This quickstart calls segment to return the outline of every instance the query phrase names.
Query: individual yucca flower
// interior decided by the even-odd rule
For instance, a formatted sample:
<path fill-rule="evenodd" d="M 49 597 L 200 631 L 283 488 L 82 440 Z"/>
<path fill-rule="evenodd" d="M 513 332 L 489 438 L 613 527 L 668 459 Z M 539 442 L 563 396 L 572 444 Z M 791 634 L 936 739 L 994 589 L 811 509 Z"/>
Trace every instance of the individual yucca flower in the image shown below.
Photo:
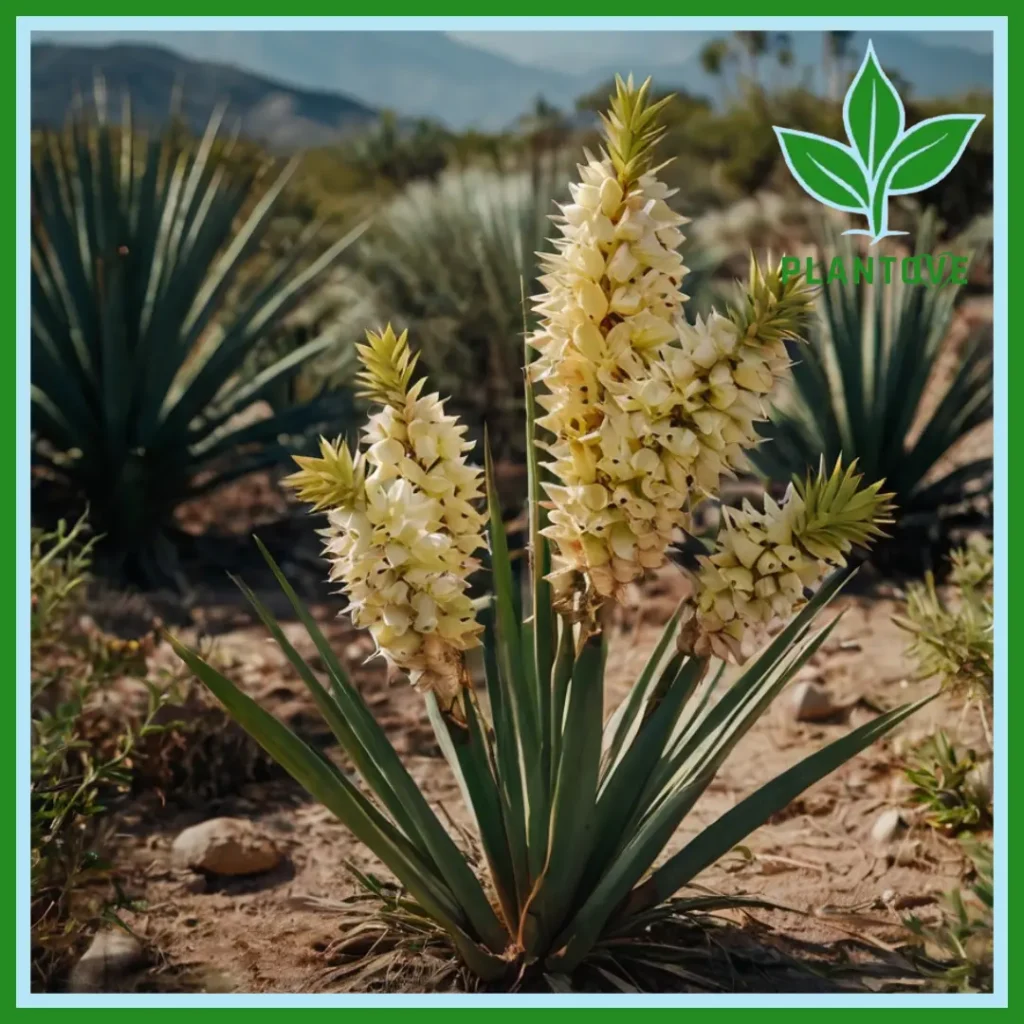
<path fill-rule="evenodd" d="M 544 256 L 548 273 L 540 280 L 547 290 L 535 302 L 543 324 L 529 341 L 539 353 L 531 374 L 548 388 L 537 400 L 548 413 L 537 422 L 554 434 L 548 467 L 560 482 L 545 486 L 553 505 L 546 533 L 557 545 L 556 571 L 551 578 L 567 604 L 582 589 L 585 610 L 619 595 L 626 584 L 661 564 L 677 528 L 687 525 L 687 501 L 715 493 L 722 475 L 738 467 L 742 451 L 759 439 L 753 423 L 768 416 L 763 399 L 789 365 L 783 341 L 796 335 L 809 310 L 811 290 L 798 283 L 783 285 L 777 272 L 764 273 L 753 263 L 748 304 L 729 318 L 715 314 L 691 327 L 682 317 L 685 296 L 679 288 L 687 269 L 676 249 L 685 238 L 678 227 L 687 222 L 665 202 L 672 194 L 648 167 L 651 148 L 661 135 L 654 118 L 665 101 L 648 102 L 649 81 L 638 89 L 619 79 L 610 114 L 605 119 L 606 152 L 579 168 L 581 181 L 571 187 L 574 203 L 561 208 L 556 253 Z"/>
<path fill-rule="evenodd" d="M 791 484 L 780 506 L 766 494 L 762 513 L 745 500 L 741 510 L 722 507 L 722 524 L 715 553 L 697 558 L 700 567 L 695 576 L 696 591 L 694 601 L 683 613 L 679 647 L 687 652 L 741 663 L 748 642 L 757 642 L 771 622 L 785 619 L 805 603 L 805 594 L 832 568 L 844 566 L 850 549 L 884 534 L 880 526 L 891 522 L 891 494 L 881 494 L 882 481 L 861 489 L 862 476 L 855 473 L 855 462 L 844 470 L 838 460 L 831 474 L 826 474 L 823 460 L 817 474 Z"/>
<path fill-rule="evenodd" d="M 410 385 L 417 358 L 409 351 L 406 332 L 397 337 L 389 325 L 382 334 L 367 333 L 368 344 L 356 346 L 364 368 L 359 377 L 363 395 L 381 406 L 364 429 L 364 450 L 353 455 L 344 442 L 321 442 L 321 458 L 297 458 L 301 470 L 286 480 L 315 510 L 328 509 L 325 552 L 331 564 L 330 580 L 340 583 L 350 602 L 347 610 L 355 626 L 368 628 L 380 651 L 391 664 L 407 672 L 417 689 L 435 692 L 446 706 L 451 706 L 465 682 L 464 651 L 478 645 L 480 631 L 468 593 L 468 576 L 479 566 L 472 554 L 484 544 L 481 532 L 483 517 L 471 503 L 480 496 L 481 471 L 466 465 L 465 452 L 472 448 L 456 418 L 445 414 L 443 401 L 435 394 L 423 396 L 425 377 Z"/>

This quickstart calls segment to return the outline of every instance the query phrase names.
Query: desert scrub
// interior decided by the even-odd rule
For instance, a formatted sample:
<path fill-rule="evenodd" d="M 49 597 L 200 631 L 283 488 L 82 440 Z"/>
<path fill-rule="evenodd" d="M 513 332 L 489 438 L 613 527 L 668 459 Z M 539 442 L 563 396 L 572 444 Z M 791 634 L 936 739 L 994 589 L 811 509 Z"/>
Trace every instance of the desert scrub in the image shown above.
<path fill-rule="evenodd" d="M 926 822 L 953 836 L 964 831 L 991 827 L 992 818 L 991 757 L 982 762 L 974 750 L 957 751 L 944 731 L 940 731 L 920 744 L 909 756 L 905 772 L 911 787 L 910 800 L 922 808 Z"/>
<path fill-rule="evenodd" d="M 914 915 L 906 918 L 904 923 L 920 945 L 920 967 L 940 987 L 948 991 L 965 993 L 991 991 L 993 979 L 993 905 L 992 848 L 989 842 L 963 836 L 961 841 L 969 864 L 967 889 L 957 888 L 946 893 L 940 906 L 938 919 L 927 923 Z"/>
<path fill-rule="evenodd" d="M 911 634 L 909 653 L 923 677 L 937 676 L 945 687 L 958 691 L 969 699 L 991 704 L 993 676 L 993 553 L 991 541 L 982 535 L 975 535 L 967 544 L 952 553 L 947 596 L 939 594 L 933 573 L 928 572 L 922 582 L 912 584 L 907 590 L 905 614 L 896 618 L 896 622 Z"/>
<path fill-rule="evenodd" d="M 925 806 L 930 821 L 955 832 L 961 827 L 987 827 L 992 817 L 992 751 L 991 728 L 993 673 L 993 553 L 990 539 L 976 534 L 964 547 L 952 552 L 948 588 L 941 594 L 931 573 L 907 588 L 905 613 L 894 619 L 912 637 L 907 651 L 922 678 L 938 677 L 943 687 L 977 711 L 988 749 L 980 756 L 969 750 L 958 756 L 948 736 L 940 731 L 917 749 L 907 770 L 914 801 Z"/>
<path fill-rule="evenodd" d="M 964 547 L 952 552 L 947 592 L 941 595 L 931 574 L 907 589 L 905 614 L 895 620 L 912 635 L 908 651 L 923 677 L 937 677 L 945 689 L 977 709 L 988 748 L 981 756 L 970 750 L 958 752 L 944 730 L 936 733 L 913 751 L 906 769 L 912 801 L 922 807 L 927 822 L 958 839 L 971 866 L 973 881 L 966 892 L 956 888 L 945 895 L 938 922 L 927 924 L 914 917 L 905 922 L 924 948 L 924 969 L 949 991 L 990 991 L 992 984 L 992 918 L 993 892 L 991 839 L 980 833 L 991 829 L 993 820 L 993 771 L 991 726 L 993 686 L 993 551 L 990 539 L 975 535 Z"/>
<path fill-rule="evenodd" d="M 54 532 L 33 531 L 31 582 L 31 675 L 32 697 L 31 761 L 31 903 L 33 984 L 45 988 L 66 968 L 85 935 L 102 920 L 114 919 L 123 903 L 114 875 L 104 856 L 111 804 L 128 789 L 132 754 L 137 744 L 158 728 L 153 722 L 168 695 L 151 686 L 147 709 L 140 719 L 120 717 L 108 721 L 98 735 L 90 705 L 119 677 L 146 675 L 146 658 L 155 638 L 123 641 L 80 626 L 81 601 L 88 578 L 95 537 L 90 537 L 84 518 L 70 527 L 62 521 Z"/>
<path fill-rule="evenodd" d="M 693 593 L 680 603 L 625 700 L 606 722 L 604 673 L 610 614 L 626 587 L 663 563 L 702 502 L 717 503 L 720 482 L 751 443 L 772 391 L 789 370 L 784 340 L 799 338 L 813 297 L 800 286 L 785 286 L 775 268 L 753 265 L 745 303 L 690 325 L 683 316 L 682 218 L 673 212 L 650 156 L 660 134 L 649 88 L 620 80 L 605 122 L 605 149 L 585 156 L 568 202 L 554 216 L 561 236 L 546 263 L 526 374 L 529 570 L 523 591 L 515 585 L 490 454 L 485 445 L 483 474 L 471 464 L 465 429 L 417 373 L 410 339 L 386 326 L 359 348 L 364 390 L 374 409 L 361 440 L 324 441 L 320 457 L 303 459 L 290 483 L 328 521 L 322 531 L 331 577 L 347 596 L 349 615 L 372 633 L 379 655 L 422 690 L 435 734 L 477 824 L 480 858 L 467 859 L 427 802 L 307 610 L 264 549 L 264 554 L 319 654 L 328 679 L 321 681 L 254 593 L 242 589 L 304 683 L 366 787 L 358 787 L 196 653 L 172 640 L 181 658 L 268 751 L 385 863 L 403 888 L 400 913 L 443 934 L 478 983 L 504 988 L 537 983 L 561 992 L 596 984 L 629 992 L 635 967 L 649 975 L 649 930 L 681 913 L 740 905 L 743 897 L 677 897 L 679 891 L 795 797 L 902 721 L 930 698 L 893 710 L 852 731 L 750 794 L 664 861 L 659 856 L 731 751 L 834 628 L 813 623 L 846 579 L 842 569 L 852 545 L 869 542 L 892 517 L 887 493 L 840 464 L 797 481 L 783 503 L 731 510 L 717 539 L 685 562 Z M 489 555 L 491 616 L 482 623 L 466 589 L 485 546 Z M 466 658 L 476 647 L 486 668 L 487 712 L 472 685 Z M 724 658 L 743 664 L 733 683 L 723 686 Z"/>

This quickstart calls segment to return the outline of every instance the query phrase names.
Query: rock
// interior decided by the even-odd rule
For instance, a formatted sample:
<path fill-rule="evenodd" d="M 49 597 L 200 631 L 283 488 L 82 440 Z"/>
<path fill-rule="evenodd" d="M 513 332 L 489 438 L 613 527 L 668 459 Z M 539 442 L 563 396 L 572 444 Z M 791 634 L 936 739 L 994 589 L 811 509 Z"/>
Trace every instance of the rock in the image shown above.
<path fill-rule="evenodd" d="M 136 971 L 148 963 L 148 957 L 142 944 L 131 935 L 121 930 L 117 929 L 99 932 L 71 972 L 69 983 L 69 990 L 77 993 L 122 991 Z"/>
<path fill-rule="evenodd" d="M 871 839 L 878 844 L 887 844 L 901 834 L 906 829 L 906 824 L 899 810 L 894 807 L 883 812 L 876 821 L 871 832 Z"/>
<path fill-rule="evenodd" d="M 967 788 L 977 803 L 983 806 L 988 806 L 992 805 L 993 789 L 993 762 L 991 757 L 978 762 L 971 770 L 966 779 Z"/>
<path fill-rule="evenodd" d="M 834 705 L 827 690 L 817 683 L 809 680 L 798 682 L 790 688 L 789 705 L 794 718 L 798 721 L 819 721 L 835 715 L 839 709 Z"/>
<path fill-rule="evenodd" d="M 175 867 L 217 875 L 233 876 L 258 874 L 272 870 L 282 861 L 282 852 L 272 840 L 261 833 L 252 822 L 243 819 L 215 818 L 184 830 L 175 840 L 172 846 L 172 861 Z"/>
<path fill-rule="evenodd" d="M 820 667 L 809 664 L 805 664 L 793 677 L 794 682 L 811 682 L 820 686 L 824 686 L 824 680 Z"/>

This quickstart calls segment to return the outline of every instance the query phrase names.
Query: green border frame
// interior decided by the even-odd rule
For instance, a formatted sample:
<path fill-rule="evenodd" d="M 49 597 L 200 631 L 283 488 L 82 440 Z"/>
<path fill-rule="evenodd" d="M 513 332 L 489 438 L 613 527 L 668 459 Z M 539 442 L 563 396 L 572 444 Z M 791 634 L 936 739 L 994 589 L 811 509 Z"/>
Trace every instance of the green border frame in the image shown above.
<path fill-rule="evenodd" d="M 644 16 L 630 17 L 631 28 L 640 27 L 648 17 L 682 17 L 688 14 L 761 17 L 769 24 L 773 16 L 814 15 L 825 17 L 870 17 L 878 19 L 880 30 L 885 30 L 885 21 L 891 17 L 921 16 L 1006 17 L 1008 53 L 1012 56 L 1013 41 L 1006 10 L 994 10 L 987 4 L 976 10 L 965 9 L 968 5 L 941 0 L 932 3 L 928 12 L 913 8 L 897 13 L 889 3 L 863 2 L 856 11 L 838 11 L 824 12 L 809 5 L 794 5 L 783 11 L 766 12 L 764 5 L 751 2 L 730 3 L 726 12 L 715 6 L 712 10 L 688 11 L 682 5 L 654 0 L 645 4 Z M 363 4 L 354 12 L 353 5 L 321 2 L 300 2 L 284 17 L 313 16 L 393 16 L 397 26 L 404 18 L 434 16 L 465 16 L 482 17 L 479 5 L 471 2 L 441 3 L 431 10 L 424 10 L 412 0 L 384 5 L 386 9 L 367 10 Z M 26 600 L 27 580 L 17 579 L 18 568 L 22 563 L 28 538 L 18 538 L 15 490 L 11 486 L 8 499 L 0 504 L 0 528 L 15 544 L 14 571 L 8 573 L 8 586 L 5 590 L 3 624 L 10 651 L 16 651 L 17 637 L 16 613 L 20 601 Z M 183 0 L 175 5 L 158 5 L 158 11 L 146 11 L 145 15 L 158 16 L 272 16 L 278 8 L 274 4 L 263 2 L 231 2 L 207 3 Z M 322 1015 L 344 1013 L 350 1022 L 355 1014 L 361 1019 L 410 1019 L 413 1013 L 418 1024 L 443 1024 L 454 1010 L 450 1008 L 390 1005 L 377 1008 L 351 1007 L 311 1008 L 311 1012 Z M 515 7 L 499 17 L 527 16 L 532 17 L 606 16 L 621 13 L 621 7 L 603 0 L 596 0 L 583 10 L 574 4 L 539 3 L 534 0 L 522 0 Z M 81 4 L 72 2 L 46 3 L 30 17 L 65 16 L 141 16 L 138 5 L 124 0 L 109 0 L 91 11 L 83 10 Z M 511 1013 L 538 1015 L 550 1020 L 556 1011 L 562 1014 L 571 1009 L 576 1019 L 599 1017 L 606 1020 L 637 1009 L 633 1007 L 584 1008 L 556 1007 L 535 1008 L 517 1007 L 491 1008 L 469 1006 L 464 1009 L 477 1013 L 499 1014 L 507 1018 Z M 17 371 L 16 354 L 18 345 L 24 343 L 15 330 L 13 341 L 6 346 L 4 359 L 9 399 L 3 410 L 3 422 L 7 423 L 6 435 L 14 440 L 15 446 L 28 440 L 17 437 L 16 408 L 12 391 Z M 1013 131 L 1020 124 L 1010 116 L 1009 99 L 1018 92 L 1019 74 L 1011 59 L 1007 69 L 1007 150 L 1003 172 L 1007 177 L 1007 194 L 1012 179 L 1009 175 L 1010 166 L 1020 168 L 1020 162 L 1016 158 L 1023 141 Z M 1007 512 L 1018 491 L 1012 483 L 1011 439 L 1017 440 L 1019 418 L 1008 399 L 1006 430 L 1002 438 L 1007 474 L 1003 498 Z M 135 1009 L 117 1010 L 97 1008 L 37 1008 L 33 1020 L 72 1013 L 77 1021 L 106 1021 L 111 1013 L 139 1013 Z M 2 946 L 6 955 L 3 988 L 11 994 L 0 1003 L 13 1007 L 16 988 L 16 950 L 20 937 L 16 934 L 12 937 L 9 924 Z M 1009 686 L 1014 657 L 1020 650 L 1020 640 L 1013 629 L 1008 631 L 1007 699 L 1001 711 L 1008 716 L 1007 735 L 1018 724 L 1017 703 L 1009 698 Z M 10 99 L 3 107 L 0 115 L 7 124 L 8 138 L 16 132 L 16 61 L 12 61 L 5 78 L 12 84 Z M 1006 552 L 997 552 L 997 562 L 1006 575 L 1021 564 L 1020 541 L 1007 530 L 1008 543 Z M 13 842 L 9 841 L 3 847 L 2 862 L 9 885 L 16 877 L 15 866 L 23 851 Z M 1017 887 L 1008 883 L 1006 910 L 1007 917 L 1006 940 L 1016 948 L 1012 928 L 1015 916 L 1012 911 L 1020 906 Z M 6 236 L 16 238 L 16 216 L 11 187 L 7 193 L 9 198 L 0 215 Z M 14 311 L 17 301 L 16 256 L 6 258 L 6 289 Z M 212 1020 L 223 1014 L 228 1007 L 191 1008 L 167 1007 L 160 1013 L 202 1014 L 203 1018 Z M 1022 354 L 1008 343 L 1007 360 L 1008 385 L 1023 378 L 1018 371 Z M 1007 224 L 1009 240 L 1022 225 L 1019 205 L 1008 197 Z M 8 745 L 10 764 L 16 757 L 16 724 L 14 714 L 8 714 L 4 730 Z M 242 1013 L 266 1019 L 268 1014 L 280 1015 L 293 1012 L 293 1008 L 268 1007 L 255 1010 L 248 1008 L 231 1008 L 236 1015 Z M 784 1021 L 793 1008 L 757 1008 L 758 1020 Z M 750 1019 L 752 1007 L 734 1008 L 723 1007 L 715 1011 L 720 1019 L 723 1014 L 736 1019 Z M 685 1007 L 673 1008 L 653 1007 L 642 1011 L 647 1017 L 654 1013 L 663 1019 L 686 1011 Z M 8 15 L 7 52 L 13 56 L 18 16 L 17 10 L 13 20 Z M 18 168 L 10 157 L 3 165 L 0 175 L 14 187 Z M 866 1011 L 894 1021 L 911 1009 L 880 1008 Z M 1016 831 L 1007 793 L 1007 851 Z M 1007 954 L 1008 973 L 1006 994 L 1015 989 L 1012 962 Z M 866 1008 L 837 1006 L 828 1012 L 863 1013 Z M 3 802 L 10 809 L 9 820 L 13 820 L 14 798 L 9 788 Z M 1003 613 L 1003 624 L 1009 629 L 1011 609 L 1008 601 Z M 935 1012 L 931 1007 L 913 1007 L 918 1016 Z M 1014 777 L 1013 765 L 1007 762 L 1007 781 Z M 9 690 L 8 702 L 14 697 L 14 685 Z M 977 1012 L 966 1007 L 959 1012 Z M 1007 265 L 1008 280 L 1012 268 Z M 996 1007 L 995 1012 L 1006 1012 Z M 13 912 L 8 919 L 13 922 Z M 1007 244 L 1008 265 L 1010 260 Z"/>

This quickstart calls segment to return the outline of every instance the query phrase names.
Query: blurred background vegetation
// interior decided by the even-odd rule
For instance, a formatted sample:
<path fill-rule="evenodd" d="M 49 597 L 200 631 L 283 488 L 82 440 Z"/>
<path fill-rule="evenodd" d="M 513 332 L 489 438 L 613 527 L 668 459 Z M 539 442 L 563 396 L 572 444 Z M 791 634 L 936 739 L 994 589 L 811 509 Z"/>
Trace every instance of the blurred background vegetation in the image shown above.
<path fill-rule="evenodd" d="M 225 105 L 202 114 L 187 87 L 174 87 L 164 121 L 155 116 L 152 90 L 135 97 L 100 78 L 92 92 L 72 100 L 62 127 L 40 115 L 33 138 L 33 439 L 36 518 L 44 528 L 87 507 L 98 533 L 97 562 L 142 585 L 177 583 L 193 539 L 182 517 L 202 503 L 202 532 L 238 529 L 245 515 L 218 516 L 217 503 L 226 486 L 261 473 L 269 481 L 320 433 L 351 433 L 359 412 L 350 388 L 352 345 L 366 326 L 408 327 L 434 383 L 479 439 L 488 427 L 513 515 L 523 456 L 521 381 L 523 339 L 548 221 L 584 148 L 599 147 L 596 112 L 606 105 L 610 81 L 579 95 L 570 110 L 539 97 L 502 130 L 448 127 L 439 120 L 374 110 L 348 99 L 347 130 L 302 146 L 255 140 L 250 97 L 231 79 L 224 88 L 244 109 L 237 125 Z M 970 253 L 971 279 L 963 288 L 826 289 L 809 348 L 800 348 L 794 382 L 765 432 L 779 442 L 754 457 L 751 469 L 780 485 L 820 454 L 857 456 L 870 474 L 887 476 L 903 511 L 899 535 L 875 559 L 886 570 L 938 568 L 959 530 L 985 523 L 991 491 L 990 454 L 957 456 L 991 417 L 991 340 L 982 306 L 991 281 L 992 130 L 990 93 L 918 99 L 897 66 L 887 69 L 905 96 L 908 124 L 953 109 L 986 114 L 954 172 L 923 195 L 896 200 L 891 215 L 911 251 Z M 783 125 L 842 139 L 842 97 L 860 58 L 849 32 L 823 33 L 812 89 L 802 41 L 786 33 L 738 32 L 706 40 L 698 56 L 711 96 L 678 91 L 665 109 L 664 178 L 678 191 L 672 202 L 692 220 L 686 247 L 691 316 L 728 302 L 750 252 L 827 255 L 849 245 L 843 218 L 815 204 L 796 186 L 783 161 L 772 126 Z M 50 45 L 39 50 L 40 95 L 58 104 Z M 878 337 L 885 366 L 869 357 Z"/>

